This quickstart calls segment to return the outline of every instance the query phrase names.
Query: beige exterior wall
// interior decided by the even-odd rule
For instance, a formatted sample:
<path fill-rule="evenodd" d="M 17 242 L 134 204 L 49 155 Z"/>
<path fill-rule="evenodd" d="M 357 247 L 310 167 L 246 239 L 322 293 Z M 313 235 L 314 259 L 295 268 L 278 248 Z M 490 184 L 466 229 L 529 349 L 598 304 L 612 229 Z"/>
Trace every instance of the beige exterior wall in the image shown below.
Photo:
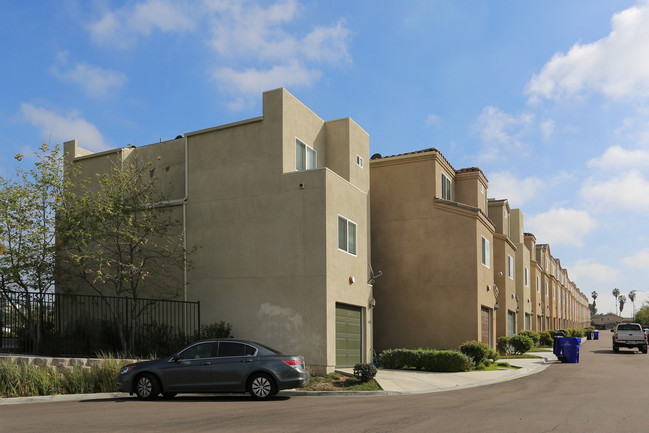
<path fill-rule="evenodd" d="M 533 305 L 531 297 L 531 288 L 534 283 L 531 280 L 531 266 L 530 251 L 525 244 L 524 229 L 523 231 L 524 222 L 523 215 L 520 209 L 512 209 L 510 216 L 511 220 L 510 224 L 511 230 L 510 238 L 516 247 L 515 258 L 515 275 L 516 293 L 518 301 L 518 306 L 520 310 L 517 316 L 517 330 L 528 330 L 533 329 L 533 324 L 534 318 L 532 317 Z"/>
<path fill-rule="evenodd" d="M 183 299 L 201 301 L 201 317 L 203 324 L 222 320 L 231 323 L 235 337 L 257 340 L 285 352 L 302 354 L 315 371 L 332 371 L 336 365 L 336 304 L 358 306 L 362 315 L 362 361 L 371 362 L 372 320 L 369 306 L 373 288 L 368 284 L 370 243 L 369 232 L 369 166 L 359 167 L 356 155 L 369 162 L 369 135 L 349 118 L 325 122 L 283 88 L 263 93 L 263 117 L 188 133 L 182 138 L 139 148 L 137 152 L 148 158 L 161 157 L 160 187 L 180 202 L 177 207 L 184 222 L 188 247 L 197 246 Z M 352 254 L 338 248 L 338 215 L 357 224 L 357 252 Z M 305 171 L 296 171 L 296 138 L 317 151 L 317 168 Z M 83 160 L 84 171 L 101 172 L 108 168 L 105 158 L 76 147 L 71 154 Z M 119 149 L 109 154 L 119 155 L 132 149 Z"/>
<path fill-rule="evenodd" d="M 481 338 L 481 310 L 483 306 L 491 310 L 494 303 L 492 270 L 481 264 L 481 244 L 483 235 L 492 245 L 493 227 L 479 208 L 441 199 L 441 173 L 452 179 L 455 198 L 460 193 L 455 187 L 455 172 L 437 151 L 432 150 L 421 153 L 371 160 L 371 196 L 372 262 L 375 269 L 383 271 L 383 276 L 376 280 L 374 293 L 377 303 L 375 310 L 375 347 L 377 351 L 403 347 L 455 348 L 464 341 Z M 492 320 L 491 345 L 495 343 Z"/>

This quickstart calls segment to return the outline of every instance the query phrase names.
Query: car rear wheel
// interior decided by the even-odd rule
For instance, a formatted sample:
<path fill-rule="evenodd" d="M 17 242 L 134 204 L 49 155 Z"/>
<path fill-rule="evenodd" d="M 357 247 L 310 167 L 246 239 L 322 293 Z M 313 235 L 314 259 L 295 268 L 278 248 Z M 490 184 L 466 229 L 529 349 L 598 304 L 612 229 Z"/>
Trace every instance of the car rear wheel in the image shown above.
<path fill-rule="evenodd" d="M 146 373 L 139 376 L 136 381 L 136 385 L 135 389 L 137 397 L 141 399 L 147 400 L 151 400 L 156 398 L 160 392 L 160 386 L 158 382 L 157 378 L 150 374 Z"/>
<path fill-rule="evenodd" d="M 643 354 L 647 354 L 648 353 L 648 349 L 647 346 L 643 346 L 641 347 L 641 351 Z"/>
<path fill-rule="evenodd" d="M 248 382 L 248 391 L 253 398 L 257 400 L 266 400 L 270 398 L 277 393 L 277 388 L 273 379 L 269 375 L 261 373 L 256 373 L 251 376 Z"/>
<path fill-rule="evenodd" d="M 613 344 L 613 349 L 614 353 L 618 353 L 619 351 L 619 346 L 617 344 Z"/>

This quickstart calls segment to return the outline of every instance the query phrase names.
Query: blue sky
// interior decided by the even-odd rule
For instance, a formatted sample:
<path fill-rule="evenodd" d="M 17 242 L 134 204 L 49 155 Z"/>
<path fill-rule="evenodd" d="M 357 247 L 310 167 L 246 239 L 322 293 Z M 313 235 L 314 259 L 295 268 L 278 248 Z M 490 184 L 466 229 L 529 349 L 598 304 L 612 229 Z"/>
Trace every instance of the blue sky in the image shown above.
<path fill-rule="evenodd" d="M 143 145 L 192 131 L 261 115 L 261 91 L 284 86 L 325 120 L 350 116 L 370 134 L 371 153 L 396 154 L 436 146 L 456 168 L 480 166 L 489 180 L 489 197 L 510 199 L 510 206 L 524 211 L 525 231 L 534 233 L 539 243 L 546 243 L 585 295 L 597 290 L 599 312 L 614 311 L 613 288 L 639 291 L 636 307 L 649 296 L 649 1 L 600 0 L 562 1 L 340 1 L 288 0 L 268 1 L 174 0 L 100 1 L 63 0 L 18 2 L 0 0 L 0 51 L 5 54 L 0 74 L 0 173 L 12 171 L 14 153 L 31 154 L 42 142 L 57 143 L 76 138 L 87 149 L 100 150 L 132 144 Z M 630 315 L 632 308 L 628 303 L 623 315 Z"/>

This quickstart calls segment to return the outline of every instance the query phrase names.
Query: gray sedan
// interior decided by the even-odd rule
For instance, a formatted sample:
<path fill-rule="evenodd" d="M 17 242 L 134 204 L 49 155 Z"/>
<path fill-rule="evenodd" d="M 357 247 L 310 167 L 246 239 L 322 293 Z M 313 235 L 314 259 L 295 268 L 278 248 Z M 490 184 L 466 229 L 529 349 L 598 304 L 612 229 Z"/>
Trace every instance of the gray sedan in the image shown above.
<path fill-rule="evenodd" d="M 309 378 L 302 356 L 281 354 L 277 351 L 258 343 L 243 340 L 223 339 L 215 339 L 196 342 L 163 359 L 139 362 L 123 366 L 118 375 L 119 391 L 137 395 L 140 399 L 154 399 L 160 394 L 169 399 L 179 393 L 240 393 L 247 392 L 255 399 L 269 399 L 280 390 L 301 387 L 307 384 Z"/>

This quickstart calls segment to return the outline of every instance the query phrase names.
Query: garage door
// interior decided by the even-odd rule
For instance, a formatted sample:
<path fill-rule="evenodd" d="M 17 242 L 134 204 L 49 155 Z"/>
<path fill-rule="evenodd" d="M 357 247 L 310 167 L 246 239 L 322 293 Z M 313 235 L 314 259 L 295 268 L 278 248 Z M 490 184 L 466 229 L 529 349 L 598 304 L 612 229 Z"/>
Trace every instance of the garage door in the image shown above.
<path fill-rule="evenodd" d="M 488 308 L 482 307 L 481 312 L 481 342 L 490 346 L 491 345 L 490 332 L 491 326 L 490 315 L 490 311 Z"/>
<path fill-rule="evenodd" d="M 361 308 L 345 305 L 337 304 L 336 309 L 336 367 L 352 367 L 356 364 L 362 362 L 361 355 L 361 347 L 362 342 L 361 337 L 361 332 L 362 328 L 361 321 Z"/>

